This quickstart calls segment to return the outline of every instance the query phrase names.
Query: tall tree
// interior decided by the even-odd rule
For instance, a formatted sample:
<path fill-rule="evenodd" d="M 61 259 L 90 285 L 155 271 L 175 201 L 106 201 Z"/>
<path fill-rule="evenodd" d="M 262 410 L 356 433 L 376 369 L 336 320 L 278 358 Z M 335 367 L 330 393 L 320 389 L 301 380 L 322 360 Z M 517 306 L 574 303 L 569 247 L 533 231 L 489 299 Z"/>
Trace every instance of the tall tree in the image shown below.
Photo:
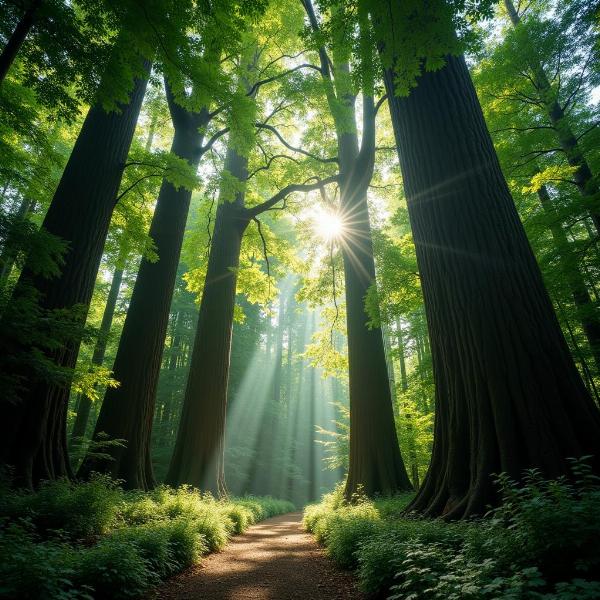
<path fill-rule="evenodd" d="M 23 297 L 33 288 L 38 296 L 39 306 L 48 311 L 83 307 L 77 319 L 83 325 L 91 297 L 119 185 L 146 87 L 149 62 L 138 56 L 131 66 L 137 74 L 128 102 L 119 106 L 118 111 L 106 112 L 100 103 L 94 106 L 89 111 L 42 226 L 46 231 L 69 244 L 59 276 L 50 279 L 37 275 L 30 265 L 25 265 L 15 291 L 15 299 Z M 20 400 L 4 399 L 1 406 L 2 436 L 0 455 L 2 461 L 14 467 L 16 479 L 28 487 L 42 480 L 70 474 L 66 450 L 65 418 L 69 391 L 68 383 L 58 384 L 39 373 L 23 372 L 23 365 L 16 364 Z M 9 310 L 4 316 L 2 341 L 3 351 L 17 360 L 32 351 L 11 324 L 13 316 Z M 73 369 L 80 344 L 76 335 L 68 347 L 45 350 L 47 359 L 61 368 Z M 2 367 L 11 369 L 16 367 L 9 361 Z"/>
<path fill-rule="evenodd" d="M 107 453 L 110 457 L 87 456 L 78 473 L 84 477 L 92 471 L 105 471 L 122 480 L 127 487 L 146 489 L 155 486 L 150 457 L 150 440 L 156 391 L 167 328 L 172 297 L 192 191 L 190 183 L 185 187 L 165 178 L 162 183 L 149 233 L 155 245 L 158 261 L 142 259 L 120 340 L 113 370 L 114 376 L 120 383 L 119 387 L 107 389 L 93 437 L 101 435 L 123 440 L 123 445 L 112 447 Z M 202 156 L 209 146 L 203 148 L 204 130 L 210 119 L 208 108 L 204 107 L 197 112 L 190 112 L 177 103 L 167 81 L 166 86 L 168 102 L 175 132 L 171 149 L 173 155 L 189 164 L 190 169 L 195 173 Z"/>
<path fill-rule="evenodd" d="M 191 363 L 177 439 L 166 481 L 173 485 L 187 483 L 221 494 L 226 492 L 223 463 L 223 450 L 232 328 L 242 239 L 250 223 L 256 224 L 260 238 L 266 244 L 259 216 L 284 201 L 291 193 L 312 191 L 335 181 L 336 177 L 318 180 L 314 183 L 289 184 L 266 200 L 253 204 L 247 202 L 246 195 L 248 178 L 270 167 L 272 159 L 255 171 L 249 173 L 249 160 L 255 145 L 255 120 L 259 110 L 257 95 L 263 86 L 285 78 L 306 66 L 302 65 L 282 70 L 280 52 L 285 40 L 280 38 L 276 49 L 259 45 L 258 37 L 266 43 L 263 30 L 259 36 L 256 24 L 247 34 L 239 58 L 237 89 L 231 103 L 231 124 L 207 266 Z M 285 14 L 273 3 L 264 21 L 279 35 L 288 28 L 288 20 L 295 26 L 297 13 Z M 281 109 L 281 105 L 265 119 L 271 118 Z M 257 126 L 270 127 L 264 121 Z"/>
<path fill-rule="evenodd" d="M 42 0 L 31 0 L 20 17 L 12 33 L 8 39 L 5 46 L 0 54 L 0 85 L 5 77 L 17 54 L 35 21 L 36 14 L 42 3 Z"/>
<path fill-rule="evenodd" d="M 248 158 L 232 148 L 230 142 L 225 161 L 224 170 L 227 176 L 222 185 L 212 238 L 189 374 L 176 444 L 166 480 L 170 485 L 191 484 L 221 494 L 226 492 L 223 459 L 223 439 L 225 424 L 229 362 L 237 278 L 243 236 L 250 222 L 285 199 L 291 193 L 315 190 L 336 179 L 330 178 L 311 184 L 290 184 L 269 199 L 255 206 L 246 207 L 244 187 L 248 176 Z"/>
<path fill-rule="evenodd" d="M 570 355 L 503 176 L 463 57 L 443 53 L 458 50 L 447 8 L 411 6 L 412 16 L 422 18 L 427 11 L 435 12 L 430 22 L 439 44 L 425 57 L 419 47 L 404 44 L 411 36 L 406 13 L 391 3 L 369 3 L 386 66 L 384 73 L 426 307 L 436 385 L 435 439 L 429 473 L 410 508 L 432 515 L 460 518 L 482 513 L 486 505 L 495 501 L 492 473 L 505 472 L 518 479 L 526 468 L 536 467 L 551 478 L 568 472 L 568 457 L 600 454 L 600 414 L 588 395 Z M 422 68 L 424 58 L 438 65 L 441 58 L 444 66 L 432 72 Z M 594 458 L 594 469 L 599 469 L 598 458 Z"/>
<path fill-rule="evenodd" d="M 123 268 L 122 264 L 118 264 L 113 273 L 109 290 L 98 334 L 98 338 L 95 344 L 91 362 L 93 366 L 99 366 L 103 364 L 106 352 L 108 338 L 112 325 L 119 293 L 123 278 Z M 92 405 L 92 400 L 88 395 L 81 393 L 78 398 L 76 410 L 76 415 L 71 433 L 70 444 L 71 448 L 79 444 L 85 435 L 88 423 Z"/>
<path fill-rule="evenodd" d="M 344 266 L 348 346 L 350 399 L 350 462 L 345 493 L 348 499 L 361 489 L 368 494 L 389 494 L 412 488 L 400 453 L 396 434 L 382 331 L 380 327 L 368 327 L 365 301 L 369 288 L 375 284 L 375 266 L 367 198 L 375 161 L 375 122 L 377 110 L 374 101 L 372 47 L 362 53 L 363 101 L 362 139 L 359 145 L 357 118 L 355 108 L 356 95 L 350 73 L 350 51 L 345 41 L 339 33 L 333 44 L 333 58 L 329 57 L 325 46 L 319 46 L 320 72 L 334 124 L 337 143 L 340 179 L 341 217 L 346 226 L 340 240 Z M 371 37 L 366 13 L 362 12 L 360 22 L 360 44 L 368 46 Z M 312 28 L 318 36 L 320 28 L 311 0 L 302 0 Z M 341 25 L 333 22 L 333 30 Z"/>

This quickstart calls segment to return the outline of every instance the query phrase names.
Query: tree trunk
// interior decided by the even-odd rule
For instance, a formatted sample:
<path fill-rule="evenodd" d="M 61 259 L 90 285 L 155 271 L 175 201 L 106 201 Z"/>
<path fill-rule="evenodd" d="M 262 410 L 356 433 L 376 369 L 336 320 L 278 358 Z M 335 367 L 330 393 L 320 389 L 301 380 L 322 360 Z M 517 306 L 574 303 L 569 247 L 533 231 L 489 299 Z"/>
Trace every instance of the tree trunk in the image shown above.
<path fill-rule="evenodd" d="M 183 187 L 177 188 L 165 179 L 162 183 L 149 234 L 155 244 L 159 260 L 153 263 L 143 258 L 141 263 L 121 336 L 113 370 L 115 379 L 121 383 L 118 388 L 109 388 L 106 392 L 94 433 L 95 440 L 103 433 L 110 439 L 125 439 L 125 445 L 113 447 L 104 452 L 113 460 L 87 456 L 79 471 L 79 475 L 85 477 L 93 471 L 105 472 L 123 481 L 126 488 L 151 489 L 155 484 L 151 467 L 150 446 L 156 391 L 164 347 L 174 287 L 192 191 Z M 187 113 L 182 122 L 174 117 L 175 131 L 171 152 L 189 163 L 195 169 L 200 161 L 203 136 L 198 129 L 208 121 L 208 114 L 205 110 L 195 115 Z"/>
<path fill-rule="evenodd" d="M 285 298 L 283 292 L 281 292 L 279 298 L 278 321 L 276 335 L 276 343 L 274 359 L 273 390 L 273 403 L 276 408 L 281 404 L 282 370 L 283 346 L 283 337 L 285 313 Z"/>
<path fill-rule="evenodd" d="M 398 344 L 399 358 L 401 381 L 401 388 L 404 393 L 408 390 L 408 383 L 406 367 L 405 347 L 404 344 L 402 327 L 400 319 L 397 319 L 397 340 Z"/>
<path fill-rule="evenodd" d="M 114 272 L 102 319 L 98 338 L 95 345 L 91 363 L 94 365 L 99 366 L 103 364 L 107 345 L 107 339 L 111 329 L 119 292 L 121 286 L 123 275 L 123 268 L 116 268 Z M 80 443 L 85 435 L 89 418 L 92 403 L 89 397 L 81 393 L 77 405 L 77 412 L 71 433 L 70 446 L 71 448 Z"/>
<path fill-rule="evenodd" d="M 219 495 L 226 494 L 223 459 L 226 406 L 232 330 L 237 278 L 242 238 L 249 221 L 248 214 L 243 205 L 243 192 L 237 192 L 234 201 L 221 197 L 217 212 L 213 234 L 189 374 L 177 438 L 166 481 L 170 485 L 190 484 Z M 229 148 L 224 168 L 240 181 L 245 182 L 247 177 L 247 159 Z"/>
<path fill-rule="evenodd" d="M 569 165 L 575 168 L 573 179 L 581 194 L 588 202 L 588 210 L 598 235 L 600 235 L 600 213 L 598 209 L 600 190 L 588 163 L 581 150 L 578 140 L 571 127 L 543 68 L 541 64 L 533 61 L 531 68 L 536 87 L 547 114 L 549 120 L 555 132 L 560 146 L 564 153 Z M 514 28 L 518 26 L 521 19 L 511 0 L 503 0 Z"/>
<path fill-rule="evenodd" d="M 366 189 L 353 181 L 341 192 L 343 214 L 351 215 L 351 232 L 346 233 L 342 242 L 345 281 L 349 371 L 350 415 L 350 462 L 345 494 L 349 500 L 360 488 L 368 495 L 382 494 L 389 495 L 412 488 L 399 450 L 381 328 L 368 328 L 364 302 L 368 289 L 375 281 L 375 268 L 369 220 Z M 362 166 L 356 162 L 354 172 L 360 172 Z"/>
<path fill-rule="evenodd" d="M 570 291 L 584 332 L 589 343 L 596 366 L 596 370 L 600 374 L 600 322 L 596 316 L 596 308 L 593 303 L 583 277 L 576 264 L 574 264 L 569 242 L 562 226 L 558 220 L 546 187 L 542 186 L 538 192 L 538 197 L 543 209 L 549 216 L 551 220 L 549 226 L 553 239 L 560 256 L 560 266 Z"/>
<path fill-rule="evenodd" d="M 9 70 L 18 52 L 25 40 L 34 23 L 37 12 L 42 3 L 42 0 L 32 0 L 12 33 L 0 55 L 0 85 L 1 85 Z"/>
<path fill-rule="evenodd" d="M 398 445 L 381 328 L 368 328 L 364 303 L 368 288 L 375 283 L 375 268 L 367 199 L 367 192 L 372 176 L 375 157 L 375 111 L 372 90 L 368 80 L 369 64 L 366 69 L 367 79 L 363 84 L 363 127 L 361 144 L 359 149 L 356 120 L 355 97 L 350 82 L 350 65 L 341 59 L 334 65 L 337 75 L 332 80 L 329 59 L 325 47 L 319 49 L 322 76 L 330 111 L 335 123 L 339 163 L 341 200 L 341 214 L 345 229 L 340 241 L 344 267 L 349 365 L 350 449 L 349 471 L 345 489 L 345 498 L 350 499 L 360 489 L 368 495 L 391 494 L 411 487 Z M 311 26 L 318 33 L 319 25 L 311 0 L 302 0 Z M 361 13 L 361 27 L 365 25 L 364 19 L 367 15 Z"/>
<path fill-rule="evenodd" d="M 464 58 L 449 56 L 444 69 L 423 73 L 409 97 L 395 97 L 392 70 L 386 69 L 384 74 L 423 289 L 436 385 L 435 439 L 430 467 L 425 481 L 410 508 L 431 515 L 459 518 L 483 513 L 486 505 L 496 502 L 491 474 L 505 472 L 518 479 L 524 469 L 535 467 L 551 478 L 568 473 L 568 458 L 594 454 L 593 467 L 597 472 L 600 453 L 600 416 L 579 376 L 561 331 L 532 252 L 500 168 Z"/>
<path fill-rule="evenodd" d="M 145 91 L 147 79 L 136 79 L 128 104 L 120 107 L 120 112 L 106 113 L 99 104 L 91 108 L 85 120 L 42 226 L 50 233 L 69 243 L 59 277 L 47 278 L 35 274 L 26 264 L 15 290 L 16 303 L 31 287 L 39 293 L 39 305 L 44 310 L 82 308 L 79 321 L 83 326 L 87 314 L 117 193 Z M 14 467 L 15 482 L 29 487 L 43 479 L 50 479 L 71 474 L 66 449 L 66 415 L 70 384 L 62 385 L 31 373 L 23 373 L 23 387 L 18 404 L 3 401 L 0 411 L 0 460 Z M 46 351 L 46 356 L 60 368 L 74 369 L 80 343 L 76 340 L 57 351 Z M 15 340 L 16 333 L 10 331 L 10 310 L 4 318 L 7 331 L 0 343 L 9 355 L 24 349 Z M 150 65 L 147 60 L 144 67 L 149 71 Z"/>

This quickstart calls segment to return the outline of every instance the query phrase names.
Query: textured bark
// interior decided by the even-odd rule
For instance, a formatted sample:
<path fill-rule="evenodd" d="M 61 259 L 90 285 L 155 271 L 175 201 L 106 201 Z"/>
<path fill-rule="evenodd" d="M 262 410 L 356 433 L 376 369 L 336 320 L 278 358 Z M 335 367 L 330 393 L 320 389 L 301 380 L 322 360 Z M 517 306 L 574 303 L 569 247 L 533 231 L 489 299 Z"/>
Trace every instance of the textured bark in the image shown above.
<path fill-rule="evenodd" d="M 593 465 L 597 472 L 600 453 L 600 415 L 583 384 L 565 342 L 522 225 L 503 176 L 463 57 L 449 57 L 443 70 L 422 74 L 416 87 L 407 98 L 394 96 L 393 73 L 386 69 L 385 78 L 425 302 L 436 387 L 435 439 L 429 473 L 410 508 L 429 514 L 457 518 L 483 513 L 486 504 L 496 502 L 491 474 L 505 472 L 518 479 L 526 468 L 536 467 L 551 478 L 568 472 L 568 458 L 594 454 Z"/>
<path fill-rule="evenodd" d="M 600 372 L 600 322 L 597 316 L 597 309 L 594 305 L 582 275 L 574 260 L 568 239 L 552 205 L 552 201 L 546 188 L 542 186 L 538 192 L 538 197 L 543 209 L 551 219 L 549 227 L 556 247 L 560 255 L 560 265 L 563 275 L 571 293 L 582 327 L 591 349 L 597 371 Z"/>
<path fill-rule="evenodd" d="M 154 242 L 159 259 L 156 263 L 142 259 L 120 340 L 112 375 L 121 385 L 116 388 L 109 388 L 106 392 L 94 432 L 95 440 L 102 434 L 110 439 L 123 439 L 125 444 L 104 451 L 111 459 L 87 456 L 79 471 L 79 476 L 86 477 L 93 471 L 102 471 L 122 480 L 127 488 L 151 489 L 155 484 L 150 460 L 150 445 L 156 393 L 176 276 L 192 191 L 182 187 L 177 188 L 165 179 L 162 183 L 149 233 Z M 198 166 L 202 153 L 203 134 L 198 130 L 208 122 L 208 110 L 191 114 L 174 104 L 167 86 L 175 131 L 171 152 L 189 163 L 194 169 Z"/>
<path fill-rule="evenodd" d="M 112 326 L 117 300 L 123 277 L 123 268 L 118 268 L 114 271 L 99 331 L 99 336 L 95 345 L 91 363 L 97 367 L 103 364 L 106 351 L 107 341 Z M 77 405 L 77 411 L 71 434 L 70 447 L 80 443 L 84 436 L 86 431 L 92 404 L 90 398 L 85 395 L 80 394 Z"/>
<path fill-rule="evenodd" d="M 25 40 L 35 21 L 36 14 L 42 3 L 42 0 L 32 0 L 12 33 L 0 55 L 0 85 L 1 85 L 15 59 L 18 52 Z"/>
<path fill-rule="evenodd" d="M 100 105 L 93 106 L 87 115 L 42 226 L 50 233 L 69 243 L 60 275 L 51 279 L 36 275 L 25 265 L 15 291 L 16 302 L 24 290 L 33 287 L 39 294 L 39 305 L 46 310 L 84 307 L 79 317 L 83 325 L 92 295 L 106 237 L 124 165 L 133 136 L 147 82 L 145 78 L 136 80 L 128 104 L 120 107 L 120 112 L 106 113 Z M 69 387 L 23 373 L 23 387 L 18 404 L 3 401 L 0 411 L 0 461 L 13 466 L 16 482 L 29 487 L 42 480 L 71 474 L 66 451 L 66 416 Z M 47 353 L 48 357 L 60 367 L 74 368 L 80 344 L 76 341 L 56 351 Z M 5 352 L 15 352 L 15 340 L 10 338 L 10 331 L 0 342 Z"/>
<path fill-rule="evenodd" d="M 593 175 L 590 167 L 580 147 L 579 142 L 568 121 L 563 108 L 559 103 L 556 95 L 541 64 L 532 61 L 531 69 L 535 86 L 550 122 L 554 130 L 559 144 L 564 153 L 569 165 L 574 168 L 573 179 L 581 194 L 588 202 L 588 210 L 597 232 L 600 236 L 600 214 L 598 207 L 600 189 Z M 503 0 L 514 28 L 518 26 L 521 19 L 511 0 Z"/>
<path fill-rule="evenodd" d="M 233 316 L 242 237 L 249 222 L 249 215 L 243 204 L 245 195 L 237 191 L 235 200 L 231 201 L 221 198 L 217 211 L 191 362 L 177 438 L 166 481 L 170 485 L 190 484 L 219 495 L 226 494 L 223 458 L 225 421 Z M 247 158 L 240 156 L 230 148 L 227 153 L 225 169 L 240 181 L 245 182 L 247 175 Z"/>

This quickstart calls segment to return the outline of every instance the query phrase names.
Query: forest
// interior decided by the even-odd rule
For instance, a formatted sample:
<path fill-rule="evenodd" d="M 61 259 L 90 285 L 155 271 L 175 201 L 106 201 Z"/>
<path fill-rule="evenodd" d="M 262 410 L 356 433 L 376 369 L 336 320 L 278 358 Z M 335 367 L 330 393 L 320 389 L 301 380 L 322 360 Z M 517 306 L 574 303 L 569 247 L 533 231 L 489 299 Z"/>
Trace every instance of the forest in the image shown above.
<path fill-rule="evenodd" d="M 0 598 L 404 599 L 506 599 L 593 600 L 600 596 L 600 1 L 577 0 L 0 0 Z"/>

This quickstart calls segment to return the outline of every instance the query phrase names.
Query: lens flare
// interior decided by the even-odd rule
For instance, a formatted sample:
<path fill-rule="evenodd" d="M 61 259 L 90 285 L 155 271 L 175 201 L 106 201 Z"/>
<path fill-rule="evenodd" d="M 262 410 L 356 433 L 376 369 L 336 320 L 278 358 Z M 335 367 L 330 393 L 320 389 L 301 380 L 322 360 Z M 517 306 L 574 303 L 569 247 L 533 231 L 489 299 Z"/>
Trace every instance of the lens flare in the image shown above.
<path fill-rule="evenodd" d="M 344 230 L 344 225 L 340 215 L 334 212 L 322 210 L 314 217 L 314 227 L 317 234 L 326 241 L 330 241 L 342 237 Z"/>

